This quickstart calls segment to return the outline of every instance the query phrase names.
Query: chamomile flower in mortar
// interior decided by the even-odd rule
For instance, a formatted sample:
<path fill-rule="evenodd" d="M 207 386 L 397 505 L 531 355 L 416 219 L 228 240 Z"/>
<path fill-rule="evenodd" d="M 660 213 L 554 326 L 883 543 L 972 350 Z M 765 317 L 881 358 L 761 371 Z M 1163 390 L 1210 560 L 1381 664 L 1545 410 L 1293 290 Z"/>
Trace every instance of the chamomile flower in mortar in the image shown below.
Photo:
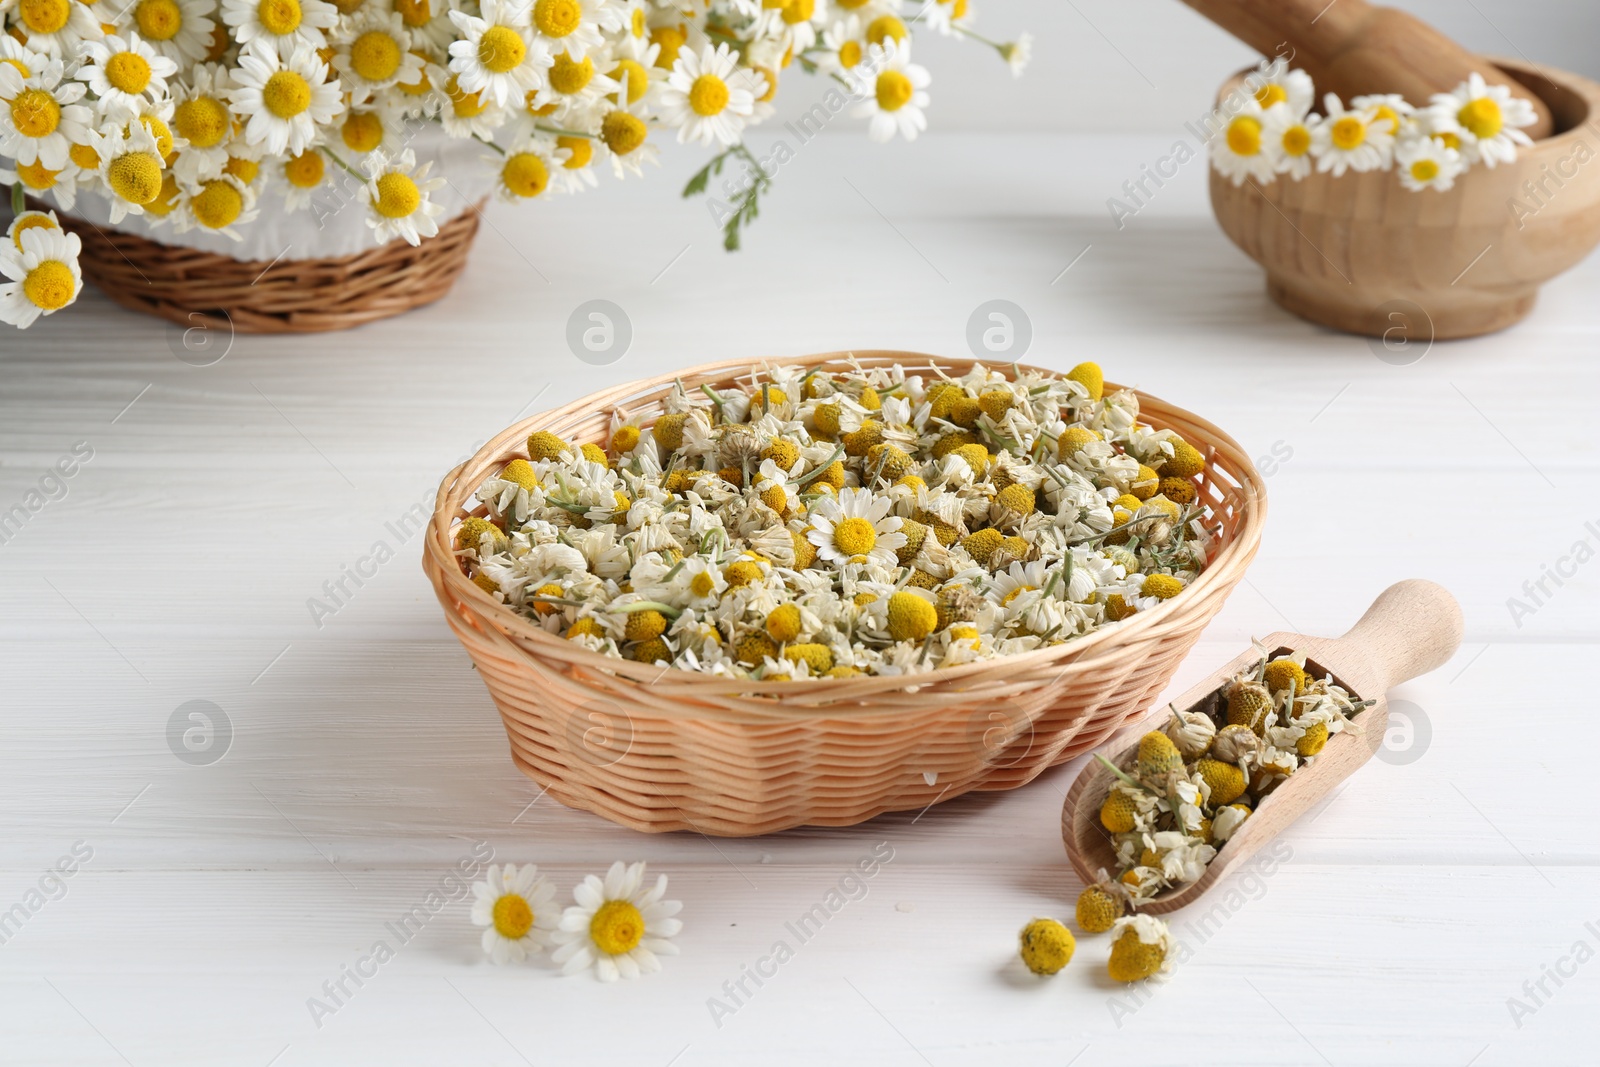
<path fill-rule="evenodd" d="M 166 79 L 177 73 L 177 63 L 159 54 L 134 31 L 125 37 L 116 35 L 85 42 L 81 53 L 83 61 L 74 77 L 85 82 L 97 98 L 96 108 L 102 115 L 135 111 L 144 103 L 166 99 L 167 91 Z"/>
<path fill-rule="evenodd" d="M 526 94 L 542 85 L 545 71 L 554 61 L 549 49 L 532 47 L 527 5 L 516 0 L 486 0 L 480 7 L 481 18 L 453 10 L 449 15 L 462 36 L 449 47 L 449 66 L 461 90 L 481 95 L 482 99 L 502 107 L 524 98 Z"/>
<path fill-rule="evenodd" d="M 1266 116 L 1258 105 L 1252 100 L 1232 118 L 1220 136 L 1213 138 L 1211 146 L 1211 161 L 1214 168 L 1238 186 L 1248 179 L 1259 183 L 1273 180 L 1277 160 L 1272 151 L 1273 146 L 1265 128 Z"/>
<path fill-rule="evenodd" d="M 272 50 L 287 58 L 303 47 L 315 50 L 326 47 L 326 31 L 332 30 L 339 18 L 338 9 L 323 0 L 221 0 L 221 19 L 241 45 L 257 44 L 257 50 Z"/>
<path fill-rule="evenodd" d="M 1272 158 L 1276 173 L 1288 175 L 1295 180 L 1302 180 L 1311 173 L 1313 162 L 1312 148 L 1315 141 L 1315 129 L 1322 120 L 1315 114 L 1296 114 L 1290 107 L 1280 105 L 1268 109 L 1262 120 L 1262 134 L 1267 153 Z"/>
<path fill-rule="evenodd" d="M 1335 176 L 1341 176 L 1348 170 L 1363 172 L 1385 168 L 1391 162 L 1395 133 L 1395 120 L 1378 118 L 1377 108 L 1347 109 L 1335 94 L 1329 93 L 1324 98 L 1325 120 L 1314 129 L 1313 151 L 1319 173 L 1330 172 Z"/>
<path fill-rule="evenodd" d="M 817 500 L 808 516 L 811 528 L 807 535 L 821 560 L 838 564 L 872 562 L 885 566 L 896 566 L 897 550 L 907 543 L 906 536 L 901 530 L 903 520 L 890 514 L 893 504 L 889 498 L 875 495 L 868 489 L 844 488 L 837 497 L 824 497 Z"/>
<path fill-rule="evenodd" d="M 1254 94 L 1254 101 L 1264 111 L 1282 103 L 1294 116 L 1304 116 L 1309 112 L 1314 102 L 1314 87 L 1311 77 L 1303 70 L 1289 68 L 1286 60 L 1281 57 L 1262 60 L 1258 67 L 1255 81 L 1258 86 Z"/>
<path fill-rule="evenodd" d="M 328 80 L 328 68 L 311 48 L 301 45 L 287 59 L 269 48 L 248 47 L 241 53 L 230 100 L 233 111 L 246 120 L 245 137 L 251 144 L 264 144 L 272 155 L 297 154 L 317 141 L 318 127 L 330 124 L 344 109 L 340 82 Z"/>
<path fill-rule="evenodd" d="M 332 65 L 338 71 L 341 83 L 350 93 L 352 106 L 359 106 L 382 90 L 399 83 L 414 84 L 424 74 L 425 60 L 412 50 L 411 37 L 400 14 L 386 11 L 374 6 L 363 6 L 352 16 L 343 20 L 333 39 L 337 48 Z"/>
<path fill-rule="evenodd" d="M 10 17 L 13 33 L 19 33 L 32 51 L 68 62 L 76 57 L 83 42 L 97 40 L 105 34 L 91 7 L 76 0 L 27 0 L 17 3 Z"/>
<path fill-rule="evenodd" d="M 132 28 L 157 52 L 182 66 L 206 60 L 210 54 L 217 25 L 214 17 L 217 13 L 214 0 L 135 0 L 124 17 L 131 18 Z"/>
<path fill-rule="evenodd" d="M 485 881 L 473 883 L 472 923 L 486 928 L 481 939 L 483 949 L 496 964 L 519 962 L 548 946 L 561 918 L 561 910 L 555 902 L 556 889 L 549 879 L 538 874 L 537 866 L 509 864 L 504 867 L 489 865 Z"/>
<path fill-rule="evenodd" d="M 1528 101 L 1512 96 L 1509 87 L 1502 85 L 1489 86 L 1479 73 L 1473 72 L 1467 81 L 1450 93 L 1435 94 L 1429 107 L 1434 130 L 1453 133 L 1459 140 L 1461 156 L 1469 163 L 1480 163 L 1491 168 L 1501 162 L 1515 161 L 1517 145 L 1531 145 L 1532 141 L 1521 128 L 1536 122 L 1536 114 Z"/>
<path fill-rule="evenodd" d="M 407 149 L 397 156 L 386 160 L 381 153 L 375 153 L 363 161 L 369 175 L 369 181 L 363 188 L 363 196 L 372 209 L 367 220 L 380 242 L 399 237 L 414 246 L 420 244 L 421 238 L 434 236 L 438 233 L 437 217 L 443 213 L 443 207 L 431 201 L 431 193 L 445 185 L 444 178 L 428 179 L 432 160 L 416 169 L 413 150 Z"/>
<path fill-rule="evenodd" d="M 111 221 L 116 224 L 129 214 L 143 215 L 145 205 L 155 200 L 161 191 L 163 183 L 163 162 L 155 136 L 149 129 L 139 124 L 122 125 L 114 123 L 108 125 L 106 134 L 90 134 L 91 147 L 99 159 L 99 177 L 108 194 Z"/>
<path fill-rule="evenodd" d="M 664 899 L 668 878 L 661 874 L 652 888 L 644 889 L 645 863 L 625 865 L 619 861 L 612 865 L 603 879 L 590 874 L 572 890 L 576 904 L 565 909 L 553 938 L 557 946 L 551 956 L 569 976 L 593 967 L 602 982 L 635 977 L 660 970 L 660 956 L 678 954 L 678 946 L 670 940 L 682 929 L 682 921 L 676 918 L 682 903 Z"/>
<path fill-rule="evenodd" d="M 85 95 L 86 87 L 78 82 L 62 82 L 63 69 L 59 61 L 52 60 L 37 67 L 37 72 L 22 80 L 21 86 L 9 100 L 0 100 L 0 156 L 9 156 L 19 164 L 36 164 L 54 171 L 61 171 L 69 161 L 69 149 L 73 143 L 84 143 L 88 136 L 93 113 L 90 108 L 77 102 Z"/>
<path fill-rule="evenodd" d="M 661 94 L 660 108 L 663 121 L 677 127 L 679 143 L 694 142 L 706 145 L 730 145 L 737 142 L 756 100 L 766 89 L 765 78 L 753 70 L 738 68 L 738 55 L 725 44 L 714 47 L 709 44 L 697 52 L 687 48 L 682 50 Z"/>
<path fill-rule="evenodd" d="M 81 243 L 78 237 L 59 228 L 35 225 L 13 230 L 13 239 L 0 247 L 0 321 L 21 328 L 29 327 L 41 316 L 50 314 L 74 303 L 82 287 L 79 259 Z"/>
<path fill-rule="evenodd" d="M 926 90 L 932 79 L 927 69 L 911 62 L 909 39 L 900 41 L 886 38 L 884 44 L 875 47 L 862 69 L 851 70 L 849 77 L 855 94 L 862 99 L 853 112 L 856 117 L 869 119 L 869 138 L 880 143 L 892 140 L 896 133 L 908 141 L 913 141 L 926 126 L 925 108 L 931 103 Z"/>
<path fill-rule="evenodd" d="M 1464 170 L 1460 153 L 1433 137 L 1420 137 L 1403 142 L 1396 148 L 1395 159 L 1399 170 L 1401 184 L 1411 191 L 1430 189 L 1444 191 L 1452 188 L 1455 178 Z"/>
<path fill-rule="evenodd" d="M 1373 110 L 1377 120 L 1388 120 L 1393 123 L 1392 131 L 1398 138 L 1404 133 L 1409 122 L 1415 114 L 1416 110 L 1401 94 L 1390 93 L 1386 94 L 1368 94 L 1351 98 L 1351 108 L 1357 110 Z"/>

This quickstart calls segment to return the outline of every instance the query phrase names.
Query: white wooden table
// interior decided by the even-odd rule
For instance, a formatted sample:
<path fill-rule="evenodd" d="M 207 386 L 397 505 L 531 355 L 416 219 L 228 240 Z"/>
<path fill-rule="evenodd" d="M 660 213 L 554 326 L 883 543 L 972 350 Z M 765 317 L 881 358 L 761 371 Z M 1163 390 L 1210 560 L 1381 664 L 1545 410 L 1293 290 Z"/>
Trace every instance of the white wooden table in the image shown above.
<path fill-rule="evenodd" d="M 1438 346 L 1410 366 L 1382 362 L 1365 341 L 1312 329 L 1268 304 L 1257 269 L 1222 238 L 1205 212 L 1203 163 L 1193 163 L 1119 232 L 1103 202 L 1170 146 L 1168 139 L 933 138 L 871 154 L 854 139 L 808 145 L 787 168 L 743 254 L 725 256 L 701 206 L 676 200 L 687 157 L 655 179 L 528 211 L 495 207 L 458 289 L 438 306 L 351 333 L 293 339 L 239 336 L 214 366 L 180 362 L 165 324 L 122 313 L 97 294 L 26 334 L 0 334 L 0 511 L 20 502 L 79 441 L 94 454 L 1 546 L 0 909 L 13 908 L 0 950 L 0 1061 L 9 1064 L 684 1064 L 1501 1064 L 1594 1062 L 1593 1012 L 1600 999 L 1600 814 L 1594 784 L 1597 563 L 1560 560 L 1600 549 L 1596 258 L 1548 287 L 1533 319 L 1502 336 Z M 388 526 L 430 494 L 443 472 L 514 418 L 608 384 L 699 361 L 864 346 L 964 354 L 969 315 L 991 298 L 1016 302 L 1032 322 L 1028 360 L 1064 369 L 1081 359 L 1215 420 L 1271 465 L 1271 515 L 1256 566 L 1173 681 L 1174 694 L 1264 632 L 1341 633 L 1392 580 L 1428 576 L 1455 590 L 1466 612 L 1466 643 L 1452 664 L 1395 692 L 1416 728 L 1287 836 L 1288 862 L 1174 924 L 1191 956 L 1154 994 L 1130 995 L 1104 977 L 1105 939 L 1083 938 L 1067 972 L 1039 983 L 1014 962 L 1015 931 L 1033 915 L 1067 916 L 1079 889 L 1059 842 L 1058 811 L 1076 764 L 1007 795 L 977 795 L 847 830 L 808 830 L 751 840 L 643 836 L 554 804 L 512 766 L 499 719 L 419 572 L 420 543 Z M 465 903 L 450 904 L 320 1020 L 310 1008 L 478 843 L 571 882 L 618 859 L 647 859 L 685 903 L 681 954 L 660 975 L 616 986 L 560 977 L 547 964 L 497 969 L 483 958 Z M 730 1016 L 710 1010 L 853 862 L 883 841 L 894 860 Z M 630 350 L 607 367 L 579 363 L 563 340 L 569 312 L 597 297 L 623 306 L 634 329 Z M 169 723 L 190 700 L 215 704 L 232 732 L 191 764 L 169 746 Z M 397 555 L 318 624 L 307 604 L 382 541 Z M 1534 604 L 1523 588 L 1548 566 L 1573 572 Z M 58 881 L 46 872 L 77 847 L 76 874 Z"/>

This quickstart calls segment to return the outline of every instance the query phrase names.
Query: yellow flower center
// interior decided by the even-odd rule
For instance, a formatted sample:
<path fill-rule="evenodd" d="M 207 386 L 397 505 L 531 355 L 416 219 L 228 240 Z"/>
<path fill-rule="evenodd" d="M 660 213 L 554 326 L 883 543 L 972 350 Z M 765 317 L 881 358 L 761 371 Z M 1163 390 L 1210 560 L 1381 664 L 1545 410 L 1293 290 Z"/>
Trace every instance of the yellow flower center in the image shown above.
<path fill-rule="evenodd" d="M 1461 145 L 1460 138 L 1455 134 L 1451 132 L 1444 132 L 1434 135 L 1434 138 L 1446 147 L 1459 151 Z"/>
<path fill-rule="evenodd" d="M 151 40 L 166 41 L 176 36 L 183 24 L 182 10 L 174 0 L 141 0 L 135 11 L 135 21 L 142 36 Z"/>
<path fill-rule="evenodd" d="M 219 21 L 215 23 L 205 58 L 207 62 L 217 62 L 221 60 L 233 42 L 229 32 L 229 28 L 223 23 Z"/>
<path fill-rule="evenodd" d="M 212 229 L 222 229 L 238 219 L 243 210 L 243 196 L 230 182 L 218 179 L 205 183 L 201 191 L 190 200 L 190 208 L 199 224 Z"/>
<path fill-rule="evenodd" d="M 18 133 L 28 138 L 43 138 L 55 132 L 59 125 L 61 116 L 61 107 L 50 93 L 42 89 L 30 88 L 22 91 L 11 101 L 11 116 Z"/>
<path fill-rule="evenodd" d="M 533 926 L 534 916 L 531 908 L 524 898 L 516 894 L 507 894 L 497 899 L 493 907 L 493 924 L 496 931 L 503 937 L 509 940 L 521 940 Z"/>
<path fill-rule="evenodd" d="M 1400 117 L 1398 112 L 1392 107 L 1386 104 L 1380 104 L 1375 107 L 1374 123 L 1386 121 L 1390 124 L 1388 128 L 1391 133 L 1398 130 Z"/>
<path fill-rule="evenodd" d="M 631 59 L 621 59 L 610 72 L 610 76 L 621 84 L 626 78 L 627 88 L 627 102 L 631 104 L 640 100 L 648 89 L 649 81 L 648 73 L 641 64 Z"/>
<path fill-rule="evenodd" d="M 1035 591 L 1037 587 L 1029 585 L 1021 585 L 1006 594 L 1002 600 L 1002 605 L 1009 605 L 1019 596 L 1024 592 Z"/>
<path fill-rule="evenodd" d="M 162 183 L 162 169 L 160 160 L 152 153 L 140 151 L 126 153 L 110 161 L 106 169 L 106 182 L 118 196 L 131 203 L 142 205 L 154 200 L 160 191 Z"/>
<path fill-rule="evenodd" d="M 154 114 L 139 115 L 139 121 L 142 126 L 151 133 L 156 141 L 158 152 L 164 161 L 170 160 L 174 153 L 174 144 L 171 130 L 163 120 Z"/>
<path fill-rule="evenodd" d="M 577 0 L 537 0 L 534 9 L 533 21 L 539 31 L 549 37 L 564 37 L 575 31 L 580 24 L 582 9 Z"/>
<path fill-rule="evenodd" d="M 67 25 L 71 11 L 70 0 L 22 0 L 20 12 L 27 34 L 51 34 L 57 32 Z"/>
<path fill-rule="evenodd" d="M 876 534 L 873 524 L 866 519 L 853 517 L 842 520 L 835 526 L 833 542 L 836 548 L 850 556 L 869 554 L 876 545 Z"/>
<path fill-rule="evenodd" d="M 690 590 L 693 595 L 700 598 L 708 597 L 714 591 L 714 580 L 709 572 L 702 571 L 694 576 L 690 583 Z"/>
<path fill-rule="evenodd" d="M 398 82 L 397 87 L 406 95 L 418 96 L 426 94 L 432 87 L 430 80 L 424 67 L 419 74 L 417 81 L 412 83 Z M 412 50 L 412 54 L 417 56 L 426 63 L 428 59 L 426 54 L 418 50 Z"/>
<path fill-rule="evenodd" d="M 1360 118 L 1352 116 L 1344 116 L 1334 122 L 1330 132 L 1330 138 L 1333 144 L 1340 149 L 1348 151 L 1360 146 L 1366 139 L 1366 125 Z"/>
<path fill-rule="evenodd" d="M 1260 106 L 1265 109 L 1281 102 L 1286 102 L 1288 98 L 1285 89 L 1277 84 L 1266 84 L 1256 91 L 1255 97 Z"/>
<path fill-rule="evenodd" d="M 882 45 L 886 39 L 891 39 L 897 42 L 903 41 L 908 35 L 908 30 L 904 22 L 894 15 L 883 15 L 873 20 L 868 26 L 866 36 L 869 43 L 876 45 Z"/>
<path fill-rule="evenodd" d="M 112 87 L 131 95 L 142 93 L 148 86 L 151 78 L 151 69 L 148 60 L 134 52 L 123 52 L 114 55 L 109 58 L 104 68 L 107 79 Z"/>
<path fill-rule="evenodd" d="M 862 51 L 861 44 L 857 41 L 852 39 L 844 42 L 838 49 L 838 58 L 842 68 L 849 69 L 855 67 L 860 61 L 862 57 Z"/>
<path fill-rule="evenodd" d="M 373 112 L 351 112 L 341 126 L 341 136 L 346 146 L 354 151 L 364 153 L 374 150 L 381 144 L 383 137 L 382 120 Z"/>
<path fill-rule="evenodd" d="M 402 53 L 399 42 L 388 33 L 376 29 L 362 34 L 352 43 L 350 54 L 351 69 L 359 76 L 369 81 L 380 82 L 394 76 L 399 69 L 402 58 Z"/>
<path fill-rule="evenodd" d="M 0 58 L 0 66 L 9 66 L 16 70 L 24 79 L 31 76 L 31 72 L 27 65 L 19 60 L 11 58 Z"/>
<path fill-rule="evenodd" d="M 1494 100 L 1487 97 L 1479 97 L 1469 102 L 1458 111 L 1457 121 L 1477 138 L 1481 140 L 1491 139 L 1499 133 L 1503 126 L 1503 118 L 1501 110 Z"/>
<path fill-rule="evenodd" d="M 250 159 L 230 156 L 223 167 L 223 172 L 238 179 L 247 186 L 259 175 L 259 162 Z"/>
<path fill-rule="evenodd" d="M 602 122 L 600 137 L 611 151 L 619 156 L 628 154 L 640 147 L 645 141 L 648 131 L 644 122 L 636 116 L 620 110 L 614 110 L 606 115 Z"/>
<path fill-rule="evenodd" d="M 271 75 L 261 90 L 263 104 L 273 115 L 281 119 L 290 119 L 305 112 L 310 105 L 312 93 L 310 85 L 303 76 L 293 71 L 283 70 Z"/>
<path fill-rule="evenodd" d="M 1439 176 L 1440 169 L 1436 161 L 1429 159 L 1421 159 L 1413 163 L 1410 167 L 1410 173 L 1414 180 L 1425 183 L 1430 182 Z"/>
<path fill-rule="evenodd" d="M 325 162 L 321 154 L 313 148 L 287 160 L 284 165 L 284 177 L 294 186 L 304 189 L 313 188 L 320 184 L 325 174 Z"/>
<path fill-rule="evenodd" d="M 813 17 L 815 12 L 815 5 L 814 0 L 790 0 L 782 7 L 781 20 L 790 26 L 810 21 Z"/>
<path fill-rule="evenodd" d="M 557 136 L 557 143 L 558 147 L 569 149 L 570 156 L 561 164 L 565 169 L 578 170 L 588 165 L 592 159 L 593 151 L 592 141 L 588 138 L 572 136 Z"/>
<path fill-rule="evenodd" d="M 197 97 L 179 104 L 175 111 L 173 122 L 179 134 L 197 148 L 208 148 L 217 145 L 228 132 L 230 124 L 229 113 L 225 105 L 213 97 Z"/>
<path fill-rule="evenodd" d="M 481 64 L 493 73 L 505 73 L 518 67 L 526 58 L 527 46 L 520 34 L 510 27 L 495 25 L 484 31 L 478 45 L 478 57 Z"/>
<path fill-rule="evenodd" d="M 43 229 L 48 230 L 59 229 L 59 226 L 46 215 L 31 215 L 18 219 L 14 226 L 12 237 L 13 243 L 19 252 L 23 251 L 22 240 L 22 234 L 26 231 L 32 229 Z"/>
<path fill-rule="evenodd" d="M 663 26 L 650 30 L 650 42 L 660 47 L 655 65 L 666 70 L 671 70 L 675 64 L 678 55 L 687 38 L 687 33 L 683 28 Z"/>
<path fill-rule="evenodd" d="M 1237 155 L 1252 156 L 1260 153 L 1261 143 L 1261 123 L 1255 118 L 1248 116 L 1238 116 L 1230 123 L 1227 133 L 1227 142 L 1229 149 Z"/>
<path fill-rule="evenodd" d="M 702 116 L 713 116 L 719 114 L 726 108 L 729 97 L 729 91 L 725 82 L 715 75 L 707 73 L 697 77 L 690 89 L 688 100 L 695 113 Z"/>
<path fill-rule="evenodd" d="M 1303 125 L 1295 125 L 1284 131 L 1281 141 L 1282 147 L 1286 154 L 1296 157 L 1304 156 L 1310 149 L 1312 141 L 1309 129 Z"/>
<path fill-rule="evenodd" d="M 417 211 L 421 203 L 421 193 L 415 182 L 407 175 L 397 172 L 389 172 L 377 179 L 378 194 L 374 203 L 375 211 L 387 218 L 405 218 Z"/>
<path fill-rule="evenodd" d="M 299 28 L 302 20 L 302 11 L 298 0 L 262 0 L 258 6 L 258 19 L 267 33 L 277 36 L 289 35 Z"/>
<path fill-rule="evenodd" d="M 16 164 L 16 170 L 20 179 L 28 188 L 36 190 L 45 190 L 53 187 L 56 179 L 60 172 L 47 169 L 37 162 L 30 164 Z"/>
<path fill-rule="evenodd" d="M 556 56 L 547 76 L 551 88 L 558 93 L 569 95 L 582 91 L 590 82 L 594 74 L 593 60 L 586 56 L 580 61 L 574 61 L 567 52 L 563 52 Z"/>
<path fill-rule="evenodd" d="M 145 212 L 159 217 L 167 217 L 176 206 L 180 191 L 174 176 L 170 172 L 164 174 L 161 189 L 157 197 L 144 206 Z"/>
<path fill-rule="evenodd" d="M 647 27 L 647 22 L 644 10 L 641 8 L 635 8 L 632 14 L 630 28 L 632 36 L 636 38 L 642 38 L 645 34 Z"/>
<path fill-rule="evenodd" d="M 547 188 L 549 181 L 548 169 L 543 159 L 534 153 L 523 152 L 511 155 L 506 160 L 502 173 L 503 180 L 508 190 L 518 197 L 530 198 L 539 195 Z"/>
<path fill-rule="evenodd" d="M 894 70 L 887 70 L 879 74 L 876 83 L 876 97 L 878 105 L 882 110 L 890 112 L 898 111 L 910 101 L 914 93 L 914 88 L 910 80 L 904 73 Z"/>
<path fill-rule="evenodd" d="M 69 157 L 74 164 L 85 170 L 98 170 L 100 163 L 99 155 L 91 146 L 74 144 L 69 147 Z"/>
<path fill-rule="evenodd" d="M 590 924 L 590 936 L 600 950 L 611 955 L 625 954 L 638 946 L 644 935 L 644 920 L 638 908 L 630 902 L 621 900 L 605 901 L 597 911 Z"/>
<path fill-rule="evenodd" d="M 46 260 L 29 272 L 23 282 L 23 292 L 29 301 L 46 311 L 53 311 L 65 306 L 72 300 L 76 290 L 76 284 L 70 269 L 66 264 L 56 260 Z"/>
<path fill-rule="evenodd" d="M 483 101 L 479 93 L 470 93 L 460 89 L 457 78 L 452 76 L 446 86 L 447 95 L 451 98 L 453 111 L 457 117 L 470 118 L 481 115 L 487 108 L 487 103 Z"/>
<path fill-rule="evenodd" d="M 424 26 L 432 20 L 431 0 L 394 0 L 394 10 L 401 15 L 403 23 L 410 28 L 419 28 Z"/>

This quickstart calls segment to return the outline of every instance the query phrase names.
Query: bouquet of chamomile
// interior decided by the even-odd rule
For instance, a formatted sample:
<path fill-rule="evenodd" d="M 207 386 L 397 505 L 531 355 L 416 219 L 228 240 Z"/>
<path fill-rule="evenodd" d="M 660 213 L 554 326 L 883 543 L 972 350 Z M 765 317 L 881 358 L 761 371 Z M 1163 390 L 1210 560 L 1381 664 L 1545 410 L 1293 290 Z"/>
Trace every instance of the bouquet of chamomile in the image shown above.
<path fill-rule="evenodd" d="M 336 184 L 357 187 L 375 243 L 431 237 L 446 209 L 437 197 L 449 182 L 411 143 L 417 132 L 438 125 L 449 138 L 475 140 L 503 198 L 520 201 L 592 188 L 601 169 L 621 178 L 644 173 L 664 135 L 719 151 L 684 192 L 700 193 L 728 162 L 746 167 L 719 214 L 730 249 L 755 214 L 770 171 L 742 142 L 743 131 L 772 116 L 779 84 L 794 69 L 830 79 L 818 108 L 864 121 L 873 140 L 912 139 L 926 127 L 930 73 L 913 59 L 914 30 L 972 38 L 995 50 L 1016 74 L 1027 63 L 1032 39 L 992 40 L 974 30 L 965 0 L 0 0 L 0 182 L 10 182 L 15 219 L 0 249 L 0 319 L 22 327 L 73 302 L 81 286 L 78 240 L 52 211 L 26 211 L 25 195 L 69 213 L 84 192 L 109 200 L 112 226 L 131 214 L 157 225 L 235 236 L 262 212 L 337 211 Z"/>

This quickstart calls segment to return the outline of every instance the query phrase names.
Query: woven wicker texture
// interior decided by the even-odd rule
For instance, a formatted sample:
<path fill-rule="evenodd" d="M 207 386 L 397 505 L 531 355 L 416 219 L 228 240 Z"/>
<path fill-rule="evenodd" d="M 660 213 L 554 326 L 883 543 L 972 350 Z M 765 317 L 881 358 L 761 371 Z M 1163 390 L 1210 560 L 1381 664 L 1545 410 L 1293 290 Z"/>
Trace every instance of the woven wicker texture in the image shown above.
<path fill-rule="evenodd" d="M 1265 511 L 1264 485 L 1247 455 L 1223 431 L 1191 414 L 1140 393 L 1143 421 L 1177 432 L 1208 457 L 1198 497 L 1216 537 L 1209 566 L 1187 590 L 1162 606 L 1090 636 L 1058 646 L 920 675 L 911 691 L 904 678 L 878 677 L 779 682 L 722 679 L 602 656 L 552 635 L 498 603 L 466 577 L 453 552 L 453 529 L 467 514 L 483 514 L 472 493 L 510 459 L 526 456 L 526 436 L 545 429 L 574 442 L 604 442 L 612 409 L 620 405 L 650 423 L 676 377 L 689 388 L 749 381 L 750 359 L 700 366 L 677 375 L 615 387 L 523 421 L 498 435 L 442 482 L 422 561 L 451 627 L 468 651 L 501 711 L 516 764 L 560 801 L 641 831 L 695 830 L 710 835 L 748 836 L 804 825 L 849 826 L 887 811 L 917 809 L 976 790 L 1012 789 L 1099 744 L 1151 703 L 1239 580 L 1257 547 Z M 908 373 L 934 365 L 955 376 L 966 373 L 974 363 L 904 352 L 854 352 L 860 366 L 904 365 Z M 822 365 L 845 357 L 837 353 L 783 360 L 787 364 Z"/>
<path fill-rule="evenodd" d="M 162 244 L 134 234 L 108 229 L 58 212 L 63 225 L 82 239 L 82 273 L 119 305 L 188 326 L 233 330 L 244 333 L 303 333 L 341 330 L 402 313 L 444 297 L 462 270 L 479 225 L 479 206 L 461 213 L 416 247 L 398 239 L 355 255 L 337 258 L 245 261 L 200 250 Z"/>

